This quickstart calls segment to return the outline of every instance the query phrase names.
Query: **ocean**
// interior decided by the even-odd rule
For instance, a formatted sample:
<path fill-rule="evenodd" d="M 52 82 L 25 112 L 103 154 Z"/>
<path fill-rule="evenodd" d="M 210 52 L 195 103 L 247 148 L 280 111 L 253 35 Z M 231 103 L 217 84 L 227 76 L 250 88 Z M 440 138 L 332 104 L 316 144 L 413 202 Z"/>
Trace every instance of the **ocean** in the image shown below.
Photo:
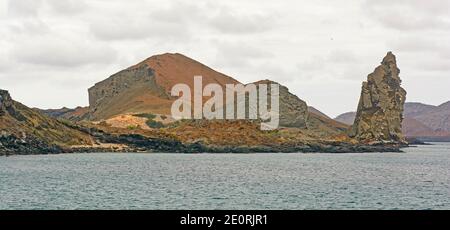
<path fill-rule="evenodd" d="M 250 154 L 192 154 L 114 153 L 41 155 L 0 157 L 0 209 L 42 209 L 49 210 L 70 209 L 155 209 L 162 210 L 185 209 L 261 209 L 265 210 L 334 209 L 413 209 L 421 210 L 450 209 L 450 143 L 435 143 L 433 145 L 405 148 L 403 153 L 354 153 L 338 154 L 304 153 Z"/>

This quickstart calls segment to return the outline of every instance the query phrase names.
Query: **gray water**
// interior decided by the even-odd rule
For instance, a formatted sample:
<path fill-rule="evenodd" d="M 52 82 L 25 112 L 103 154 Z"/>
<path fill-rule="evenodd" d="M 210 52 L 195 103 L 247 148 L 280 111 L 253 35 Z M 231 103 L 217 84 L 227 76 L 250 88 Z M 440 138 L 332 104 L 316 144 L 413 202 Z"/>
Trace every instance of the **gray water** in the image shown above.
<path fill-rule="evenodd" d="M 120 154 L 106 153 L 0 157 L 0 209 L 450 209 L 450 144 L 439 144 L 405 149 L 405 153 L 325 154 L 201 154 L 194 155 L 176 154 Z"/>

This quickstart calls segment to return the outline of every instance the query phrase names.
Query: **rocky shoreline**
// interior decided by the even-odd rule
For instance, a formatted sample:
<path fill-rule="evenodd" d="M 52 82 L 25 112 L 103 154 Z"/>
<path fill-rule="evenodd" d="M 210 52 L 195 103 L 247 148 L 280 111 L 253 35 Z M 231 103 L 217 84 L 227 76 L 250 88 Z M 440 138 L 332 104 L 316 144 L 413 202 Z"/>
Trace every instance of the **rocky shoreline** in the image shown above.
<path fill-rule="evenodd" d="M 245 146 L 233 145 L 224 145 L 206 144 L 199 141 L 188 143 L 184 143 L 178 140 L 167 138 L 158 138 L 148 137 L 137 134 L 112 134 L 96 128 L 89 128 L 75 125 L 71 127 L 88 133 L 100 142 L 126 145 L 127 147 L 123 149 L 115 148 L 98 148 L 94 147 L 76 148 L 72 148 L 65 151 L 80 153 L 105 152 L 137 152 L 160 153 L 354 153 L 377 152 L 402 152 L 401 148 L 409 146 L 405 143 L 389 142 L 376 142 L 368 144 L 357 144 L 342 142 L 325 142 L 318 141 L 311 143 L 292 143 L 264 145 Z"/>
<path fill-rule="evenodd" d="M 313 144 L 284 146 L 217 146 L 205 145 L 201 143 L 196 143 L 184 144 L 178 141 L 160 140 L 155 139 L 146 141 L 144 141 L 139 138 L 127 136 L 129 137 L 120 137 L 127 140 L 130 147 L 122 150 L 116 149 L 82 148 L 72 149 L 73 152 L 80 153 L 105 152 L 121 152 L 125 153 L 136 152 L 159 153 L 184 153 L 188 154 L 199 153 L 359 153 L 382 152 L 402 152 L 401 148 L 407 147 L 407 145 L 398 145 L 394 144 L 390 145 L 360 145 L 342 144 L 338 145 L 322 144 Z"/>
<path fill-rule="evenodd" d="M 0 137 L 1 144 L 0 149 L 0 156 L 17 155 L 57 154 L 64 153 L 97 153 L 101 152 L 118 153 L 183 153 L 187 154 L 204 153 L 358 153 L 381 152 L 402 152 L 401 148 L 409 146 L 404 144 L 373 144 L 369 145 L 340 143 L 329 144 L 325 143 L 318 143 L 291 145 L 267 146 L 220 146 L 206 145 L 200 142 L 194 143 L 185 143 L 175 140 L 145 137 L 141 135 L 132 134 L 114 135 L 103 133 L 96 133 L 95 136 L 101 140 L 109 143 L 122 144 L 126 146 L 125 148 L 109 147 L 111 148 L 99 147 L 81 147 L 67 148 L 56 146 L 49 146 L 34 140 L 23 140 L 12 137 Z"/>

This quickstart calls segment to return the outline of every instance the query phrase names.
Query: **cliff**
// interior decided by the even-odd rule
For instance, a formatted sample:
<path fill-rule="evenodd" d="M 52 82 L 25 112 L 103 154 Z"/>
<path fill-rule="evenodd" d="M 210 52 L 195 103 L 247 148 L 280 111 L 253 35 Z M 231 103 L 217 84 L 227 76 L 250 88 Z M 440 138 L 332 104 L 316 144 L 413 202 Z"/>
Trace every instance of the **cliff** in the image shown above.
<path fill-rule="evenodd" d="M 399 76 L 400 72 L 396 62 L 396 58 L 390 51 L 373 73 L 369 74 L 366 82 L 363 82 L 361 94 L 355 120 L 350 132 L 350 136 L 364 142 L 376 142 L 383 141 L 404 142 L 404 138 L 402 132 L 402 125 L 404 105 L 406 97 L 406 92 L 401 86 L 401 80 Z"/>
<path fill-rule="evenodd" d="M 271 94 L 270 89 L 270 85 L 279 85 L 279 125 L 282 127 L 286 127 L 307 128 L 308 112 L 308 108 L 307 103 L 295 95 L 289 92 L 289 89 L 285 86 L 273 81 L 269 80 L 262 80 L 253 83 L 258 89 L 259 84 L 265 84 L 269 86 L 268 93 L 268 106 L 271 107 L 270 100 Z"/>

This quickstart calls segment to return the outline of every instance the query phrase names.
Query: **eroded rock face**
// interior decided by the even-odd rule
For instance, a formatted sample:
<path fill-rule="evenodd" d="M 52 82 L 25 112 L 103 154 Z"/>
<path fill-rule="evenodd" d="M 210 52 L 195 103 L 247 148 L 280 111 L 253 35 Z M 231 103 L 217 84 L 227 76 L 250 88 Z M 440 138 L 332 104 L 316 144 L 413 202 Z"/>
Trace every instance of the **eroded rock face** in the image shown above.
<path fill-rule="evenodd" d="M 397 66 L 395 56 L 390 51 L 380 65 L 376 68 L 374 72 L 368 75 L 367 81 L 363 83 L 361 95 L 355 120 L 349 135 L 363 141 L 369 142 L 376 141 L 404 142 L 404 138 L 402 134 L 402 130 L 403 110 L 406 97 L 406 92 L 401 86 L 401 80 L 399 76 L 400 71 Z"/>
<path fill-rule="evenodd" d="M 289 92 L 288 88 L 284 86 L 280 85 L 280 126 L 285 127 L 290 127 L 307 128 L 306 124 L 308 117 L 308 108 L 307 103 L 299 98 L 295 95 Z"/>
<path fill-rule="evenodd" d="M 308 107 L 306 102 L 302 100 L 295 95 L 289 92 L 288 88 L 276 82 L 269 80 L 262 80 L 257 82 L 251 83 L 257 86 L 260 84 L 265 84 L 269 86 L 268 94 L 269 102 L 268 100 L 270 106 L 270 100 L 271 96 L 270 85 L 273 84 L 279 85 L 279 126 L 284 127 L 307 128 L 308 111 Z"/>
<path fill-rule="evenodd" d="M 160 97 L 166 98 L 168 97 L 163 90 L 159 88 L 155 81 L 154 71 L 146 66 L 143 66 L 138 68 L 124 70 L 97 84 L 89 89 L 89 101 L 92 119 L 108 117 L 120 112 L 120 106 L 124 106 L 128 103 L 125 99 L 133 97 L 129 95 L 140 94 L 149 94 Z"/>
<path fill-rule="evenodd" d="M 4 115 L 12 108 L 13 104 L 13 102 L 8 91 L 4 90 L 0 90 L 0 116 Z"/>

